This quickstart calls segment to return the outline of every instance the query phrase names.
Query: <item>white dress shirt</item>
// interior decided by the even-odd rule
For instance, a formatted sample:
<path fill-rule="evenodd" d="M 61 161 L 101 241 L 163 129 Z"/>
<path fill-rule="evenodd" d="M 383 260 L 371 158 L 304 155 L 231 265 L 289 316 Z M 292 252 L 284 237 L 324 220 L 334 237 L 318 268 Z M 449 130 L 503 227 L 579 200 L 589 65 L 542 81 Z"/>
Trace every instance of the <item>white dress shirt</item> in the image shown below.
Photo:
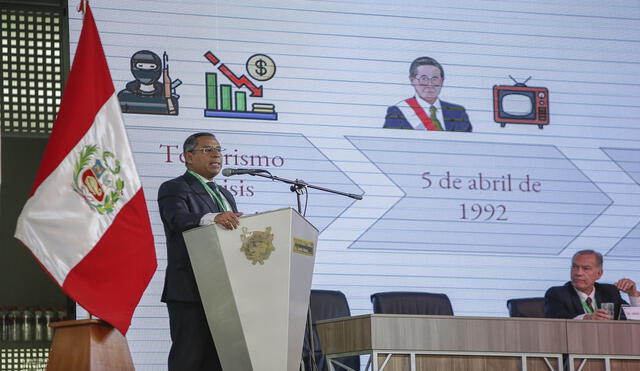
<path fill-rule="evenodd" d="M 574 289 L 578 295 L 582 302 L 586 302 L 586 298 L 590 297 L 592 301 L 592 306 L 594 309 L 594 311 L 597 310 L 597 306 L 595 298 L 595 286 L 592 291 L 589 295 L 586 294 L 581 291 L 574 288 Z M 636 307 L 640 306 L 640 297 L 629 296 L 629 302 L 631 306 Z M 587 312 L 574 317 L 574 319 L 583 319 Z M 602 303 L 597 303 L 600 304 Z"/>
<path fill-rule="evenodd" d="M 208 213 L 204 215 L 200 220 L 199 225 L 203 226 L 204 225 L 214 224 L 214 220 L 216 216 L 221 213 Z M 222 192 L 218 192 L 221 197 L 223 203 L 226 210 L 232 210 L 229 202 L 225 196 Z M 191 174 L 201 179 L 204 183 L 213 182 L 215 183 L 215 179 L 207 179 L 199 174 L 195 173 Z M 215 204 L 217 201 L 213 197 L 213 196 L 209 194 Z"/>

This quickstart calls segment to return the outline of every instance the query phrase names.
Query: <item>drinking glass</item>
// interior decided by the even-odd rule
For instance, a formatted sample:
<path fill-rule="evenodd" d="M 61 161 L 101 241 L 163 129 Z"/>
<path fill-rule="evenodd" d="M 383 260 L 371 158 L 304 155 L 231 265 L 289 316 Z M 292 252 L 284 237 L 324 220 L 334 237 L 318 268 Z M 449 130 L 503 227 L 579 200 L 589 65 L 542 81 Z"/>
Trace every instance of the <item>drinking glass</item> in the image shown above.
<path fill-rule="evenodd" d="M 614 319 L 614 303 L 610 302 L 603 302 L 605 303 L 601 303 L 601 309 L 604 309 L 611 318 L 612 319 Z"/>

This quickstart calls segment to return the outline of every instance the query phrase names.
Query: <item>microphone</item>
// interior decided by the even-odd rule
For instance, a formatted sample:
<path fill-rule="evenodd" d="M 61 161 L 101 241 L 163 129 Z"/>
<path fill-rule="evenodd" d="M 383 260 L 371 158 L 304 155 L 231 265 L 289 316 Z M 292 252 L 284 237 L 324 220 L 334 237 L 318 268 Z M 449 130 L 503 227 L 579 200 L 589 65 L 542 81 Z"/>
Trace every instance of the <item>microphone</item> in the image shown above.
<path fill-rule="evenodd" d="M 263 169 L 258 169 L 232 168 L 226 168 L 222 170 L 222 175 L 227 177 L 237 175 L 254 175 L 260 173 L 268 173 L 268 171 Z"/>

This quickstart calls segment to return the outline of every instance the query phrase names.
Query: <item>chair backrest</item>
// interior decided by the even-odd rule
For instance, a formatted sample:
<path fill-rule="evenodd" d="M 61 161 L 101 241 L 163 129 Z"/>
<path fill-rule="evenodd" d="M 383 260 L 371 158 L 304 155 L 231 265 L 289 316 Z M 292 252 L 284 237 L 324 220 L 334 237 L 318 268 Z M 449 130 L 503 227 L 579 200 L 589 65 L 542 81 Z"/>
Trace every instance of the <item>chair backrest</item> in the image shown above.
<path fill-rule="evenodd" d="M 310 301 L 310 307 L 312 318 L 314 323 L 320 320 L 330 319 L 340 317 L 350 316 L 350 312 L 347 300 L 345 296 L 341 291 L 323 290 L 311 290 Z"/>
<path fill-rule="evenodd" d="M 329 370 L 326 358 L 322 353 L 318 335 L 315 328 L 315 322 L 322 320 L 350 316 L 350 311 L 346 297 L 341 291 L 325 290 L 311 290 L 310 297 L 310 308 L 313 324 L 314 353 L 316 362 L 316 366 L 319 371 L 325 371 Z M 359 356 L 350 356 L 336 359 L 341 363 L 355 370 L 360 370 L 360 361 Z M 303 348 L 303 362 L 305 366 L 305 370 L 313 370 L 311 363 L 308 340 L 308 329 L 305 334 L 305 342 Z M 334 365 L 334 370 L 343 370 L 340 366 Z"/>
<path fill-rule="evenodd" d="M 437 315 L 454 315 L 451 303 L 447 295 L 440 293 L 412 292 L 379 292 L 371 295 L 371 299 L 374 313 L 397 314 L 414 314 Z"/>
<path fill-rule="evenodd" d="M 509 313 L 509 317 L 529 317 L 544 318 L 544 297 L 533 297 L 529 298 L 523 298 L 509 299 L 507 302 L 507 306 Z"/>

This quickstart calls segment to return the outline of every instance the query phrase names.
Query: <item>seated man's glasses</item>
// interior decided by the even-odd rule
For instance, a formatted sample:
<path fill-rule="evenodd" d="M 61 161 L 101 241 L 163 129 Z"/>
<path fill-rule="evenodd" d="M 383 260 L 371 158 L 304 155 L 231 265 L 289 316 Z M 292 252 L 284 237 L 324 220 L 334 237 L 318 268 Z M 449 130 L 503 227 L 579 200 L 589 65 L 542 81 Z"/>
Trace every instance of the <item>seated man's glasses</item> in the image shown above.
<path fill-rule="evenodd" d="M 200 151 L 205 154 L 216 153 L 220 153 L 225 150 L 224 149 L 220 147 L 214 147 L 206 146 L 208 147 L 195 148 L 189 152 L 193 152 Z"/>

